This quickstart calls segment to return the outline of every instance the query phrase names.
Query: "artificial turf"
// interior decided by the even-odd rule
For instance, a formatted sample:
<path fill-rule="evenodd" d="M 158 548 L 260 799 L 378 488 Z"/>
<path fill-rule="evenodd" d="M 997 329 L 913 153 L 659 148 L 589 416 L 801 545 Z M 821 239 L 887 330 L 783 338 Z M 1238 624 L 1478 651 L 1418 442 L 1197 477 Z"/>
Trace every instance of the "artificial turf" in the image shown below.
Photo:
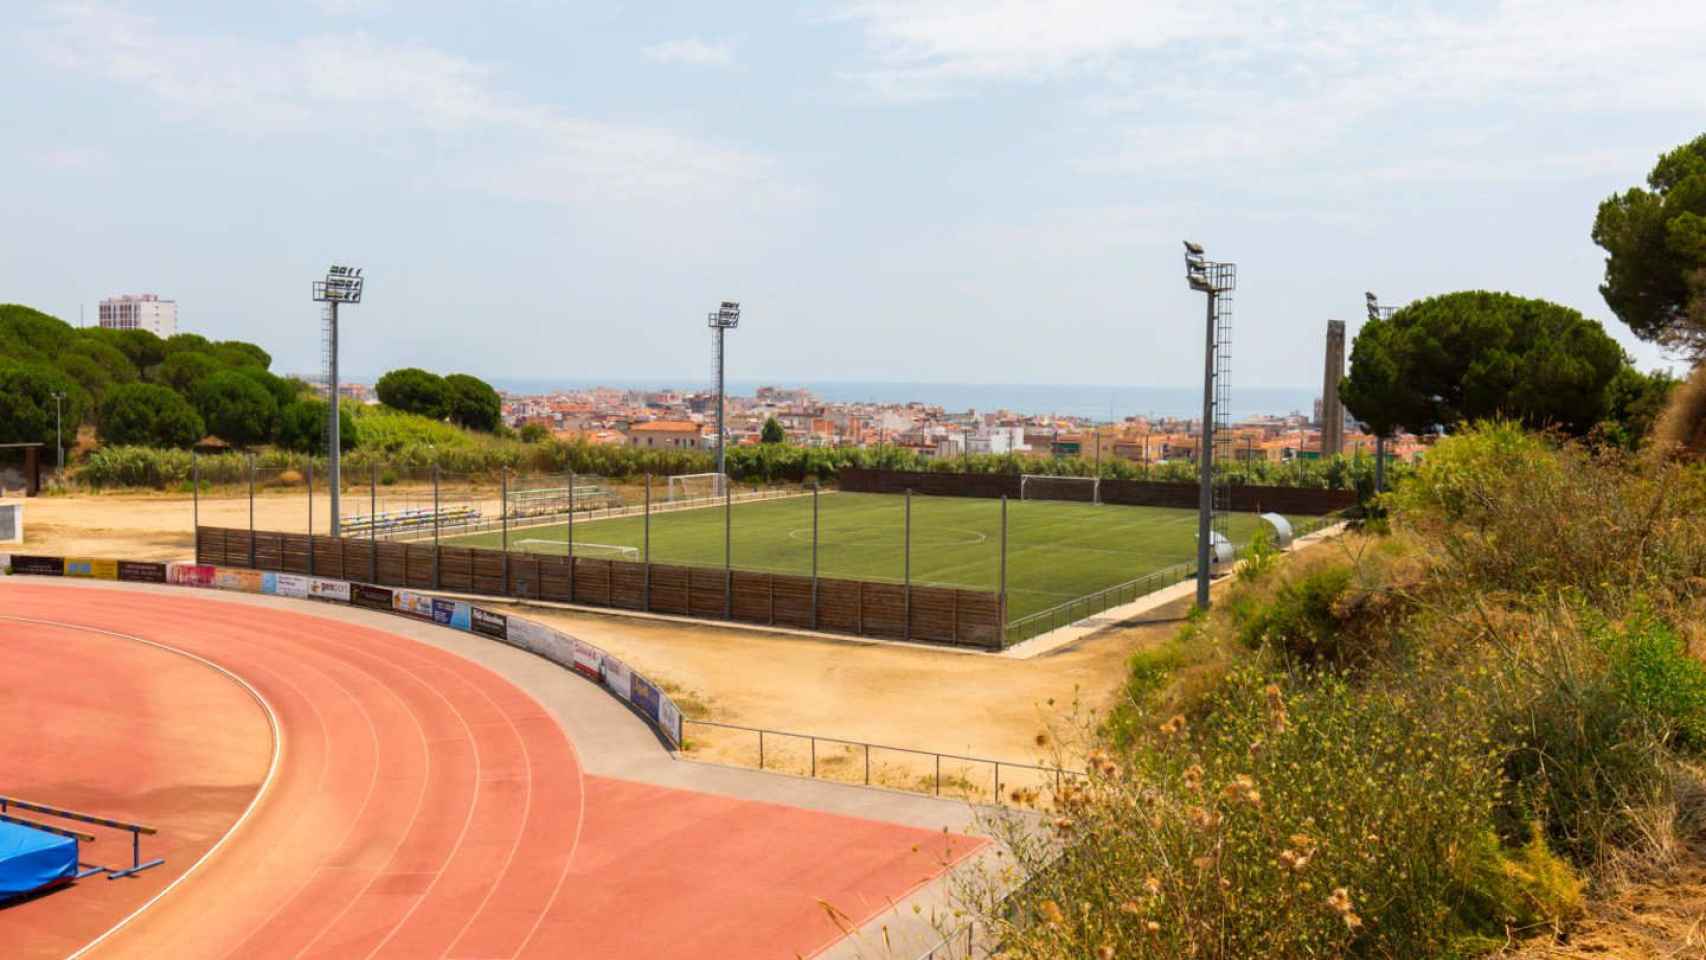
<path fill-rule="evenodd" d="M 1008 618 L 1013 620 L 1195 558 L 1195 510 L 1032 500 L 1008 502 L 1007 543 Z M 989 499 L 913 496 L 911 505 L 910 574 L 912 583 L 996 590 L 1000 572 L 1001 502 Z M 905 497 L 885 494 L 823 493 L 818 500 L 817 564 L 820 577 L 899 581 L 907 575 Z M 809 496 L 734 504 L 729 522 L 732 565 L 739 569 L 809 575 L 812 562 L 813 499 Z M 721 567 L 724 561 L 724 510 L 719 506 L 655 513 L 650 519 L 650 559 L 654 563 Z M 613 547 L 643 548 L 647 533 L 642 516 L 575 521 L 575 555 L 636 560 L 638 556 Z M 567 552 L 566 523 L 511 528 L 509 549 L 556 554 Z M 1228 535 L 1236 545 L 1245 543 L 1263 523 L 1253 513 L 1229 516 Z M 445 540 L 447 545 L 499 548 L 503 534 L 491 532 Z"/>

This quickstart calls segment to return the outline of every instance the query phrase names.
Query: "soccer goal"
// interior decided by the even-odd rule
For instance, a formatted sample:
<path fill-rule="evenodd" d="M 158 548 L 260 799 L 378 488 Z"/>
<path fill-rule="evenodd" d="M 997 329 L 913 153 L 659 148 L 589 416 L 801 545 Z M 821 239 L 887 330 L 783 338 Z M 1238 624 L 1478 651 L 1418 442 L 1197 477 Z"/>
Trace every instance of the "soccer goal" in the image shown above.
<path fill-rule="evenodd" d="M 1020 500 L 1060 500 L 1093 503 L 1100 503 L 1099 492 L 1100 477 L 1083 477 L 1036 475 L 1021 475 Z"/>
<path fill-rule="evenodd" d="M 706 473 L 668 476 L 667 498 L 670 502 L 720 497 L 724 496 L 727 478 L 722 473 Z"/>
<path fill-rule="evenodd" d="M 638 547 L 589 542 L 576 540 L 573 545 L 574 556 L 580 557 L 638 561 L 642 559 L 642 552 Z"/>

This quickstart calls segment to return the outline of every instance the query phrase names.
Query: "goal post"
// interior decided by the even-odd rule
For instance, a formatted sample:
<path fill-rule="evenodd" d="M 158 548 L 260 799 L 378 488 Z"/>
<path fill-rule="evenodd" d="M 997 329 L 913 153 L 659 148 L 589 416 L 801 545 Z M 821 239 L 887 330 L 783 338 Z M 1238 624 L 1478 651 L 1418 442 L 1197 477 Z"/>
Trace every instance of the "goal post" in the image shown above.
<path fill-rule="evenodd" d="M 708 473 L 674 475 L 667 477 L 667 500 L 671 502 L 722 497 L 725 492 L 727 479 L 724 474 L 712 472 Z"/>
<path fill-rule="evenodd" d="M 1034 475 L 1021 475 L 1020 500 L 1061 500 L 1097 504 L 1101 503 L 1099 493 L 1100 477 Z"/>

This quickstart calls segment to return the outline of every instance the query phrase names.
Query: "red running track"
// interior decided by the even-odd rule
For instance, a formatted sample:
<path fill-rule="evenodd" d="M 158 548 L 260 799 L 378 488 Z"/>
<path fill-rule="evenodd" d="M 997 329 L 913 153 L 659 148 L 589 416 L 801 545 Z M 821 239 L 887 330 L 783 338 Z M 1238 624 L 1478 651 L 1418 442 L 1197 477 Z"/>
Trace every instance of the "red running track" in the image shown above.
<path fill-rule="evenodd" d="M 54 622 L 55 628 L 0 619 L 0 651 L 29 647 L 39 663 L 43 635 L 59 645 L 61 672 L 44 680 L 0 662 L 6 727 L 53 725 L 84 754 L 37 753 L 3 761 L 0 782 L 74 784 L 91 751 L 104 754 L 102 783 L 128 782 L 132 797 L 106 795 L 103 812 L 150 809 L 169 827 L 180 810 L 168 798 L 192 772 L 133 760 L 167 725 L 194 722 L 218 748 L 213 758 L 239 768 L 225 779 L 252 784 L 223 792 L 222 814 L 203 811 L 203 820 L 236 819 L 235 800 L 253 808 L 208 859 L 89 951 L 89 957 L 318 957 L 481 958 L 665 956 L 685 958 L 790 957 L 812 954 L 840 938 L 824 903 L 860 922 L 975 848 L 964 838 L 834 815 L 585 775 L 557 720 L 523 691 L 478 664 L 395 634 L 298 612 L 155 593 L 24 585 L 0 585 L 0 616 Z M 91 880 L 0 914 L 0 943 L 91 940 L 168 884 L 174 874 L 155 870 L 130 881 Z M 198 664 L 207 676 L 191 683 L 184 666 L 140 671 L 136 656 L 109 656 L 119 638 L 75 628 L 109 631 L 202 657 L 252 686 L 277 718 L 277 766 L 264 785 L 252 781 L 258 759 L 275 745 L 253 699 L 207 692 L 236 682 Z M 54 695 L 84 677 L 113 699 L 106 712 L 60 712 Z M 218 840 L 205 831 L 167 864 L 176 872 Z M 171 655 L 148 647 L 151 662 Z"/>

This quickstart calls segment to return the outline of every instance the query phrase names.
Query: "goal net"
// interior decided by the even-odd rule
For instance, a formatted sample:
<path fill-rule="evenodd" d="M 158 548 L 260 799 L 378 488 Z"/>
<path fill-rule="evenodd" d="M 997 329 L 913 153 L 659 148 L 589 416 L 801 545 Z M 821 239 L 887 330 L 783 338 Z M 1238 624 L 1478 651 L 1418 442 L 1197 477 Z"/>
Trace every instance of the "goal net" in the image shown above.
<path fill-rule="evenodd" d="M 679 475 L 667 477 L 668 485 L 667 496 L 669 501 L 678 501 L 721 497 L 725 494 L 727 478 L 722 473 L 707 473 Z"/>
<path fill-rule="evenodd" d="M 581 557 L 630 561 L 638 561 L 642 559 L 642 552 L 638 547 L 597 543 L 576 540 L 573 545 L 574 556 Z"/>
<path fill-rule="evenodd" d="M 1037 475 L 1021 475 L 1020 500 L 1059 500 L 1092 503 L 1099 503 L 1099 478 Z"/>

